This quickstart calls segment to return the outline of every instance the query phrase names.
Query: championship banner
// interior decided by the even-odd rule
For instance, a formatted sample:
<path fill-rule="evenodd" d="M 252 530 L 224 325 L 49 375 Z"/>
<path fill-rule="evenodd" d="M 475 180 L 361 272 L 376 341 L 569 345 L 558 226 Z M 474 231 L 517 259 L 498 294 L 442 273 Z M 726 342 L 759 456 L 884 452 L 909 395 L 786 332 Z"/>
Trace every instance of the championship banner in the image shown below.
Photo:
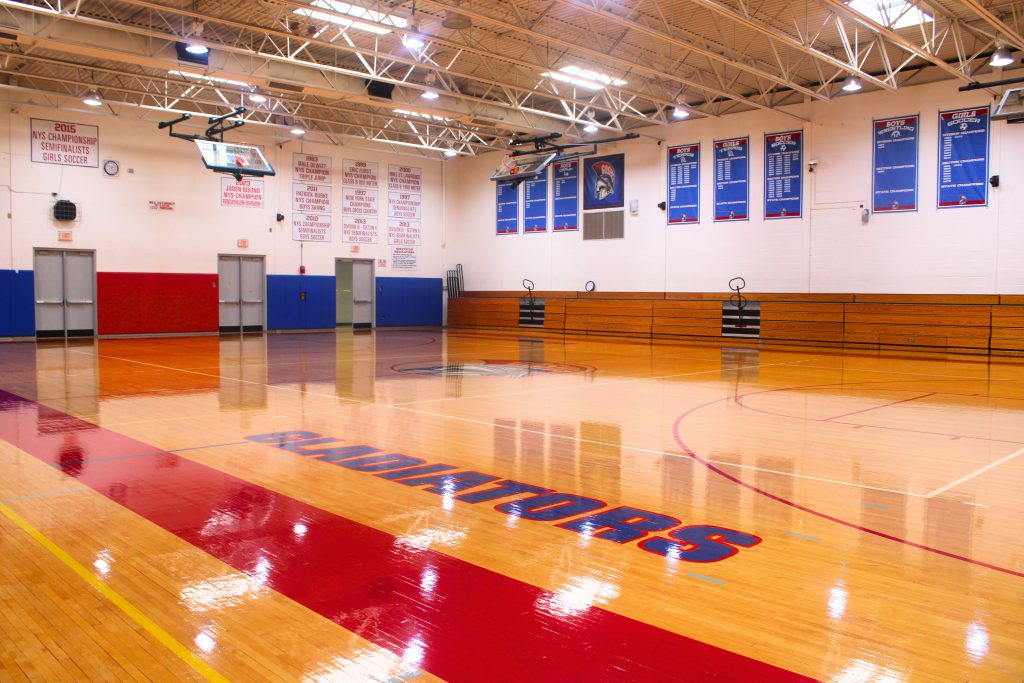
<path fill-rule="evenodd" d="M 802 130 L 764 135 L 765 175 L 764 214 L 765 219 L 801 218 L 802 209 Z"/>
<path fill-rule="evenodd" d="M 343 159 L 343 171 L 342 184 L 350 186 L 376 188 L 379 182 L 378 171 L 378 164 L 375 162 L 368 162 L 359 160 Z"/>
<path fill-rule="evenodd" d="M 873 158 L 872 211 L 888 213 L 918 211 L 918 159 L 919 115 L 873 120 Z"/>
<path fill-rule="evenodd" d="M 584 210 L 619 208 L 624 207 L 624 154 L 617 154 L 602 157 L 588 158 L 584 159 Z"/>
<path fill-rule="evenodd" d="M 546 169 L 537 176 L 524 182 L 524 234 L 547 233 L 548 195 L 548 170 Z"/>
<path fill-rule="evenodd" d="M 420 193 L 422 189 L 422 169 L 419 167 L 415 167 L 396 165 L 388 165 L 388 189 L 392 191 Z"/>
<path fill-rule="evenodd" d="M 986 107 L 939 112 L 938 209 L 973 206 L 986 206 L 988 198 L 989 109 Z"/>
<path fill-rule="evenodd" d="M 498 181 L 496 185 L 496 234 L 500 235 L 511 234 L 518 234 L 518 186 L 508 181 Z"/>
<path fill-rule="evenodd" d="M 32 162 L 74 166 L 99 167 L 98 130 L 97 126 L 32 118 L 30 122 L 31 136 L 31 152 L 30 157 Z"/>
<path fill-rule="evenodd" d="M 292 210 L 296 212 L 322 214 L 331 212 L 331 186 L 293 183 L 292 196 Z"/>
<path fill-rule="evenodd" d="M 749 137 L 714 141 L 715 175 L 714 202 L 714 222 L 744 221 L 749 219 Z"/>
<path fill-rule="evenodd" d="M 418 246 L 421 245 L 421 222 L 412 220 L 389 219 L 388 224 L 388 245 Z"/>
<path fill-rule="evenodd" d="M 293 153 L 293 182 L 320 185 L 331 185 L 331 156 Z"/>
<path fill-rule="evenodd" d="M 579 229 L 579 162 L 576 158 L 568 161 L 554 162 L 553 167 L 554 183 L 553 194 L 553 232 L 562 232 L 575 231 Z"/>
<path fill-rule="evenodd" d="M 376 216 L 379 208 L 379 191 L 375 189 L 368 189 L 343 187 L 342 194 L 342 212 L 345 214 L 368 215 Z"/>
<path fill-rule="evenodd" d="M 236 180 L 232 178 L 221 177 L 221 207 L 234 207 L 262 209 L 264 205 L 264 181 L 252 179 Z"/>
<path fill-rule="evenodd" d="M 349 216 L 347 215 L 342 217 L 342 241 L 346 243 L 367 243 L 374 244 L 378 242 L 378 218 L 369 216 Z"/>
<path fill-rule="evenodd" d="M 325 215 L 294 213 L 292 217 L 293 241 L 331 242 L 331 216 Z"/>
<path fill-rule="evenodd" d="M 666 211 L 668 224 L 699 223 L 700 143 L 668 147 L 668 186 Z"/>

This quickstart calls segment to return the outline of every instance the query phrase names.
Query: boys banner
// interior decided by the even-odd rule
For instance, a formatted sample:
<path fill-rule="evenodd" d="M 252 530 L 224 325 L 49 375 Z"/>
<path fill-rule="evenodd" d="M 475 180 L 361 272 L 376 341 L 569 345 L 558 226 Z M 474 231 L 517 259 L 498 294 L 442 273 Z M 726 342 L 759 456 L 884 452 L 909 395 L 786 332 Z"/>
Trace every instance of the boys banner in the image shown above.
<path fill-rule="evenodd" d="M 666 210 L 668 224 L 699 223 L 699 183 L 700 143 L 668 147 L 668 194 Z"/>
<path fill-rule="evenodd" d="M 938 209 L 988 205 L 989 108 L 984 107 L 939 112 Z"/>
<path fill-rule="evenodd" d="M 553 214 L 553 232 L 563 232 L 579 230 L 579 162 L 575 159 L 554 163 Z"/>
<path fill-rule="evenodd" d="M 584 210 L 619 208 L 624 207 L 624 154 L 618 154 L 584 159 Z"/>
<path fill-rule="evenodd" d="M 802 209 L 802 130 L 782 133 L 766 134 L 764 142 L 765 172 L 764 217 L 770 219 L 800 218 Z"/>
<path fill-rule="evenodd" d="M 544 169 L 539 175 L 524 182 L 524 234 L 547 233 L 548 195 L 548 170 Z"/>
<path fill-rule="evenodd" d="M 496 185 L 496 231 L 498 235 L 511 234 L 518 234 L 518 187 L 515 183 L 507 181 L 498 181 Z"/>
<path fill-rule="evenodd" d="M 714 204 L 714 222 L 744 221 L 749 219 L 749 194 L 748 190 L 749 166 L 749 137 L 714 141 L 715 175 Z"/>
<path fill-rule="evenodd" d="M 873 159 L 872 212 L 895 212 L 918 211 L 918 161 L 919 115 L 873 120 Z"/>

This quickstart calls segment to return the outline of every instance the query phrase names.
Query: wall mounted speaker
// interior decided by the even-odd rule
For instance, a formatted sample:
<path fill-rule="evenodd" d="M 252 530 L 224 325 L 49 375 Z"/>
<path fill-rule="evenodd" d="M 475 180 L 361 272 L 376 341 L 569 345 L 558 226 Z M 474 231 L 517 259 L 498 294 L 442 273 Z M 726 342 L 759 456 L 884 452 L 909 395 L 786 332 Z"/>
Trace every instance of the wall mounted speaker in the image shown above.
<path fill-rule="evenodd" d="M 68 200 L 57 200 L 53 207 L 53 219 L 60 221 L 74 221 L 77 216 L 77 205 Z"/>

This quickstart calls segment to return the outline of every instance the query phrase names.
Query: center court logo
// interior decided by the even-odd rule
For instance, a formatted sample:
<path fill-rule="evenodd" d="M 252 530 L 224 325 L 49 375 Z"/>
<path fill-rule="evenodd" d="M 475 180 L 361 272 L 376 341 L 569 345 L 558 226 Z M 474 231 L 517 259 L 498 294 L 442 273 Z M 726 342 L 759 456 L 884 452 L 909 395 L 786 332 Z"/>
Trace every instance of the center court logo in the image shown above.
<path fill-rule="evenodd" d="M 501 377 L 520 378 L 537 374 L 580 374 L 593 372 L 594 368 L 580 365 L 512 360 L 480 360 L 464 363 L 405 363 L 392 366 L 392 370 L 404 374 L 439 377 L 443 376 L 478 377 Z"/>

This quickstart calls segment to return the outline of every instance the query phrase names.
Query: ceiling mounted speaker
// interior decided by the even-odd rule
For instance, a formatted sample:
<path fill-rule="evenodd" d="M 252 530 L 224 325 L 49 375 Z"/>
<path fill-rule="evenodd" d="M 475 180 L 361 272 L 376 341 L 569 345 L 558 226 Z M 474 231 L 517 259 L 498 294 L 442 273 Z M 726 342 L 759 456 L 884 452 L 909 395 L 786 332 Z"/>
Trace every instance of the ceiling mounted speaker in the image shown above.
<path fill-rule="evenodd" d="M 463 30 L 468 29 L 472 26 L 472 22 L 470 18 L 464 15 L 451 10 L 448 10 L 442 23 L 443 27 L 455 30 Z"/>
<path fill-rule="evenodd" d="M 391 83 L 369 80 L 367 82 L 367 93 L 372 97 L 390 100 L 395 86 Z"/>

